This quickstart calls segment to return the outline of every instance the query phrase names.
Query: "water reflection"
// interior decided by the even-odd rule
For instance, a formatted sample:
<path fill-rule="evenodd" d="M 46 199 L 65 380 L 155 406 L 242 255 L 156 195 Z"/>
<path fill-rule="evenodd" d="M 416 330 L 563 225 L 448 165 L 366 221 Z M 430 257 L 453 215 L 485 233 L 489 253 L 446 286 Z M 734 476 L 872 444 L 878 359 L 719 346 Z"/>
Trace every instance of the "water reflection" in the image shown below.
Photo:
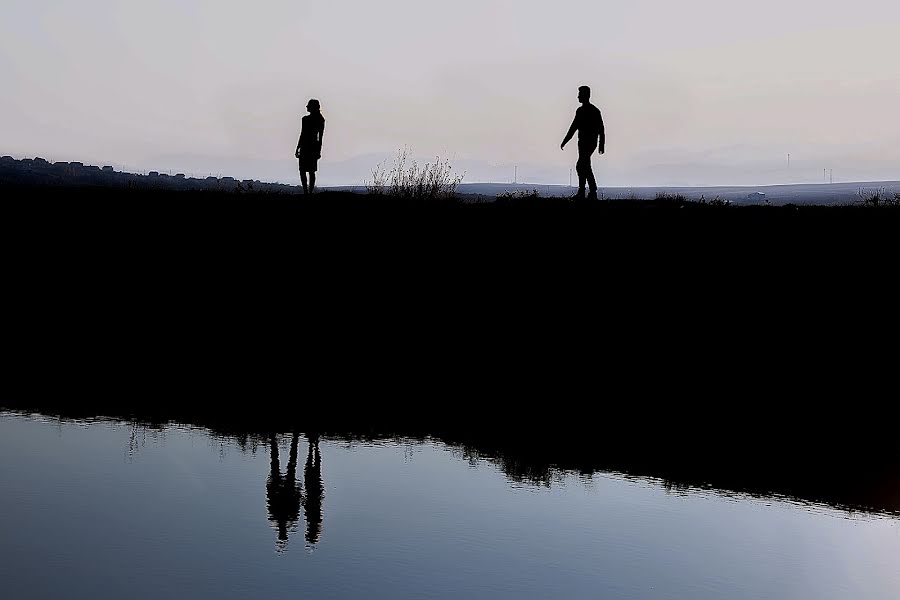
<path fill-rule="evenodd" d="M 317 544 L 321 535 L 323 518 L 322 503 L 324 492 L 321 471 L 321 457 L 318 434 L 308 434 L 308 445 L 303 484 L 296 478 L 298 457 L 299 432 L 295 431 L 291 435 L 289 454 L 286 472 L 282 473 L 280 463 L 280 451 L 277 434 L 273 433 L 269 434 L 270 457 L 270 471 L 266 486 L 267 503 L 269 518 L 277 532 L 276 546 L 279 552 L 286 550 L 290 533 L 296 531 L 296 526 L 300 518 L 301 508 L 306 520 L 305 540 L 311 546 Z"/>
<path fill-rule="evenodd" d="M 140 405 L 128 412 L 102 403 L 75 408 L 49 403 L 18 407 L 64 418 L 84 419 L 103 414 L 131 422 L 163 427 L 170 422 L 200 426 L 243 447 L 258 442 L 271 447 L 271 467 L 267 485 L 269 516 L 278 533 L 279 544 L 284 545 L 304 513 L 307 544 L 315 545 L 321 537 L 323 492 L 319 435 L 335 440 L 432 439 L 460 451 L 466 459 L 493 461 L 514 483 L 548 485 L 560 473 L 590 474 L 608 472 L 661 480 L 668 490 L 710 488 L 723 492 L 787 498 L 845 509 L 900 515 L 900 451 L 894 430 L 887 432 L 878 423 L 894 423 L 889 418 L 867 420 L 864 427 L 841 427 L 823 418 L 796 421 L 783 414 L 771 419 L 767 413 L 712 428 L 695 418 L 663 419 L 658 416 L 615 421 L 623 426 L 610 428 L 613 419 L 598 420 L 596 411 L 583 412 L 578 419 L 555 417 L 550 411 L 546 424 L 515 413 L 474 418 L 461 411 L 455 420 L 447 413 L 427 427 L 409 417 L 362 418 L 358 413 L 326 418 L 287 408 L 276 414 L 241 406 L 213 411 L 197 406 Z M 278 436 L 270 431 L 293 431 L 287 469 L 283 474 L 277 450 Z M 303 435 L 308 444 L 302 482 L 296 477 Z"/>
<path fill-rule="evenodd" d="M 673 471 L 662 481 L 601 474 L 589 486 L 580 484 L 572 459 L 599 461 L 608 455 L 594 447 L 577 447 L 549 429 L 519 445 L 511 435 L 457 440 L 446 430 L 440 438 L 378 437 L 372 430 L 354 434 L 330 430 L 301 417 L 256 425 L 220 420 L 201 428 L 179 425 L 150 426 L 126 420 L 89 425 L 10 416 L 0 411 L 0 572 L 4 598 L 244 598 L 358 598 L 370 595 L 393 598 L 631 598 L 638 600 L 804 597 L 820 600 L 897 600 L 900 520 L 863 515 L 851 521 L 840 512 L 816 505 L 811 509 L 781 500 L 760 502 L 742 495 L 724 501 L 722 487 L 713 492 L 680 491 L 696 477 L 732 485 L 764 484 L 780 490 L 787 479 L 816 481 L 816 487 L 803 488 L 814 498 L 831 489 L 855 489 L 840 470 L 830 478 L 809 478 L 805 471 L 780 469 L 756 477 L 745 464 L 699 465 L 693 471 Z M 656 457 L 647 467 L 655 473 L 672 463 Z M 135 445 L 137 452 L 132 461 L 121 452 Z M 722 480 L 729 468 L 742 477 Z M 583 477 L 596 472 L 588 462 Z"/>

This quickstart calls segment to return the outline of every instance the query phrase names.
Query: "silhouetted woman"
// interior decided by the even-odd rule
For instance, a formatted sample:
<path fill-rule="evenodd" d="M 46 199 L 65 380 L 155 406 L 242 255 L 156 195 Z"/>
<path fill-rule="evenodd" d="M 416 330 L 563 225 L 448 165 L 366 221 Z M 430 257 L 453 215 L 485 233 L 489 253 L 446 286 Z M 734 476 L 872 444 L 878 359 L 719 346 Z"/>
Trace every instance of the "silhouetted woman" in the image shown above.
<path fill-rule="evenodd" d="M 317 165 L 318 160 L 321 156 L 322 143 L 324 134 L 325 120 L 321 113 L 319 100 L 311 99 L 306 106 L 310 114 L 303 117 L 301 131 L 295 155 L 299 162 L 300 177 L 305 195 L 313 192 L 315 188 Z"/>

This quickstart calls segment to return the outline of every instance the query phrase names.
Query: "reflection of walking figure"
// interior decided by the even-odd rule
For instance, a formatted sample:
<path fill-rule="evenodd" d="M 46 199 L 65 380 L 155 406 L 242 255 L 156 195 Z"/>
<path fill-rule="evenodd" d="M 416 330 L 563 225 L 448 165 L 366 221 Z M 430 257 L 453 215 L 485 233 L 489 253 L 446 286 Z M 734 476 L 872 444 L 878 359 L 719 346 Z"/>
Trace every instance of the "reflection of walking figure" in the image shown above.
<path fill-rule="evenodd" d="M 307 109 L 311 113 L 303 117 L 300 135 L 295 155 L 299 162 L 300 177 L 305 195 L 314 192 L 316 180 L 317 163 L 321 156 L 322 145 L 325 125 L 325 120 L 321 113 L 319 100 L 312 99 L 308 102 Z"/>
<path fill-rule="evenodd" d="M 605 131 L 601 113 L 597 107 L 590 103 L 591 89 L 587 86 L 581 86 L 579 90 L 578 100 L 583 104 L 578 108 L 573 122 L 561 145 L 562 150 L 578 131 L 578 147 L 579 157 L 576 165 L 579 181 L 579 185 L 577 197 L 583 199 L 585 195 L 585 183 L 589 185 L 590 192 L 589 199 L 597 199 L 597 184 L 592 170 L 591 159 L 594 151 L 599 148 L 600 155 L 605 153 Z"/>
<path fill-rule="evenodd" d="M 277 549 L 282 550 L 287 546 L 289 530 L 293 529 L 299 519 L 302 490 L 296 479 L 299 433 L 293 432 L 291 442 L 289 460 L 286 475 L 282 475 L 280 468 L 278 443 L 275 434 L 270 434 L 270 473 L 267 483 L 267 501 L 270 520 L 276 525 L 278 533 Z"/>
<path fill-rule="evenodd" d="M 320 537 L 322 526 L 322 501 L 324 490 L 322 482 L 321 465 L 321 457 L 319 449 L 318 434 L 308 432 L 309 442 L 308 454 L 304 472 L 306 488 L 306 493 L 302 495 L 302 500 L 307 523 L 306 540 L 309 544 L 316 544 Z"/>

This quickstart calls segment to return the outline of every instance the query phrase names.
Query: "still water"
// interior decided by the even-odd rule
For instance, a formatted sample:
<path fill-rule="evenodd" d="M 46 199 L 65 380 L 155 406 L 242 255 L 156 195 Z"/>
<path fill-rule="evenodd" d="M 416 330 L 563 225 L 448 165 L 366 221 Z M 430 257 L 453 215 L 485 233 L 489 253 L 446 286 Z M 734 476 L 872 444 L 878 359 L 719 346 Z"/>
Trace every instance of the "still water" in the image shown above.
<path fill-rule="evenodd" d="M 35 598 L 504 598 L 699 599 L 900 599 L 900 519 L 893 515 L 852 512 L 833 507 L 696 489 L 673 489 L 656 480 L 609 473 L 582 475 L 559 473 L 545 485 L 513 481 L 495 463 L 470 457 L 437 441 L 394 440 L 376 443 L 286 434 L 268 438 L 218 437 L 203 429 L 172 426 L 152 430 L 118 422 L 76 422 L 0 413 L 0 594 L 4 599 Z"/>

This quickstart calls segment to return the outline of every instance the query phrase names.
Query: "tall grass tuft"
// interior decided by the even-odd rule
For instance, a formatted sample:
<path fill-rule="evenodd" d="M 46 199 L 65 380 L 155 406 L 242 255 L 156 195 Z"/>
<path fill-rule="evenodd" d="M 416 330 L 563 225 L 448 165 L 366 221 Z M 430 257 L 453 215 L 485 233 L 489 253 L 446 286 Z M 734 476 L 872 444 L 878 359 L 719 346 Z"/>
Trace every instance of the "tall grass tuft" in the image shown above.
<path fill-rule="evenodd" d="M 373 170 L 371 181 L 366 181 L 366 187 L 369 194 L 377 196 L 387 196 L 406 200 L 423 201 L 450 200 L 455 198 L 458 187 L 465 175 L 455 175 L 448 159 L 436 157 L 434 162 L 429 162 L 422 165 L 410 157 L 410 149 L 399 149 L 393 164 L 389 169 L 385 163 L 378 164 Z"/>
<path fill-rule="evenodd" d="M 877 207 L 890 206 L 895 207 L 900 206 L 900 193 L 895 193 L 892 198 L 885 187 L 872 189 L 870 188 L 859 188 L 857 195 L 861 204 L 868 207 Z"/>

